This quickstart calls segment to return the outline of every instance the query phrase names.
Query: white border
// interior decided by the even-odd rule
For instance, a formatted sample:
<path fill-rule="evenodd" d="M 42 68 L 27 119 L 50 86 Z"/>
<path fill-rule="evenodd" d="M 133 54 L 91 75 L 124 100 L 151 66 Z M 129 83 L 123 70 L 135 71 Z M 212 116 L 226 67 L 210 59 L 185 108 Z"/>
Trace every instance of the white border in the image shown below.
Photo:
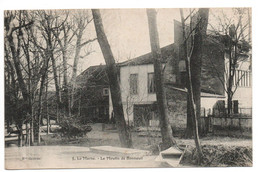
<path fill-rule="evenodd" d="M 259 100 L 258 96 L 260 96 L 259 91 L 260 86 L 257 78 L 259 73 L 260 65 L 259 61 L 260 57 L 258 50 L 260 48 L 259 41 L 260 36 L 259 33 L 260 29 L 259 24 L 260 9 L 258 7 L 257 0 L 145 0 L 97 0 L 44 0 L 40 1 L 32 0 L 0 0 L 0 26 L 1 30 L 0 39 L 0 44 L 3 45 L 3 10 L 20 9 L 70 9 L 93 8 L 177 8 L 184 7 L 182 8 L 197 7 L 252 7 L 253 9 L 252 30 L 253 28 L 252 36 L 253 34 L 253 150 L 254 160 L 253 168 L 203 168 L 167 169 L 162 170 L 165 171 L 171 171 L 175 170 L 180 171 L 184 171 L 189 170 L 201 172 L 211 170 L 209 171 L 230 170 L 243 171 L 247 170 L 251 171 L 254 170 L 259 169 L 259 150 L 258 145 L 260 145 L 259 140 L 259 115 L 260 115 L 258 107 L 259 105 L 258 100 Z M 1 133 L 0 138 L 1 138 L 0 153 L 1 151 L 0 162 L 0 170 L 4 170 L 4 143 L 3 139 L 4 113 L 4 88 L 3 83 L 4 79 L 3 74 L 3 54 L 3 46 L 1 46 L 0 51 L 1 58 L 0 63 L 0 83 L 1 103 L 0 112 L 1 118 L 0 122 L 1 130 L 0 128 Z M 123 171 L 128 171 L 132 170 L 139 171 L 158 171 L 163 169 L 124 169 Z M 101 169 L 95 170 L 93 169 L 89 171 L 114 171 L 115 169 Z M 70 170 L 58 170 L 61 171 L 75 171 L 75 169 Z M 77 171 L 86 171 L 86 169 L 77 169 Z M 21 170 L 24 171 L 37 171 L 35 170 Z M 57 170 L 43 170 L 46 171 L 59 171 Z M 116 169 L 120 171 L 123 169 Z M 10 171 L 15 171 L 13 170 L 7 170 Z"/>

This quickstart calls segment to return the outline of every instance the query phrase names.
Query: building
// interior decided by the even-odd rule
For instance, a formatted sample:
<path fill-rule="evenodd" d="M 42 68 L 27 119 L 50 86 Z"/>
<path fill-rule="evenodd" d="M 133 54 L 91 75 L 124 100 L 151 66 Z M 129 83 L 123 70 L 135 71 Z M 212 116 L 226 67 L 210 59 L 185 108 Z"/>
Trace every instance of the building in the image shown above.
<path fill-rule="evenodd" d="M 125 118 L 129 125 L 137 126 L 152 125 L 159 125 L 158 115 L 156 111 L 156 98 L 155 91 L 153 62 L 151 53 L 146 54 L 138 57 L 118 64 L 120 72 L 120 83 L 122 100 Z M 219 107 L 225 110 L 227 95 L 226 90 L 226 80 L 228 72 L 227 69 L 228 61 L 227 54 L 223 45 L 211 36 L 208 36 L 203 46 L 201 85 L 201 99 L 202 115 L 207 116 L 220 111 Z M 166 88 L 170 123 L 181 128 L 186 126 L 186 114 L 187 92 L 185 88 L 186 82 L 186 73 L 184 57 L 180 47 L 181 47 L 182 42 L 180 22 L 175 21 L 174 36 L 175 34 L 175 43 L 161 48 L 162 58 L 163 56 L 162 63 L 164 70 L 164 76 Z M 244 112 L 252 108 L 251 101 L 252 97 L 250 61 L 248 57 L 240 57 L 245 59 L 240 61 L 237 67 L 234 84 L 237 88 L 233 97 L 235 110 L 234 111 Z M 113 110 L 111 98 L 109 101 L 109 114 L 111 114 Z"/>
<path fill-rule="evenodd" d="M 151 52 L 146 54 L 117 64 L 119 72 L 122 101 L 125 118 L 128 124 L 134 126 L 159 126 L 159 120 L 156 105 L 156 96 L 155 91 L 153 61 Z M 201 115 L 204 116 L 215 114 L 225 113 L 226 101 L 227 97 L 226 90 L 227 71 L 228 61 L 227 54 L 223 45 L 220 41 L 209 34 L 203 46 L 201 82 Z M 164 77 L 167 95 L 167 99 L 170 122 L 174 127 L 181 128 L 186 128 L 187 99 L 185 62 L 181 46 L 182 45 L 181 26 L 179 22 L 175 20 L 174 27 L 174 43 L 161 48 L 162 58 L 162 63 L 164 70 Z M 88 114 L 89 118 L 96 119 L 100 122 L 106 122 L 112 118 L 113 111 L 112 102 L 109 89 L 108 79 L 105 73 L 105 66 L 94 66 L 89 68 L 81 74 L 81 78 L 89 78 L 90 74 L 94 79 L 84 81 L 78 77 L 78 80 L 83 82 L 92 95 L 95 95 L 95 99 L 93 99 L 83 94 L 79 94 L 83 97 L 88 97 L 86 100 L 80 99 L 86 104 L 81 103 L 81 113 Z M 235 110 L 233 112 L 246 113 L 250 113 L 252 106 L 252 96 L 250 59 L 246 56 L 241 56 L 236 72 L 234 84 L 237 88 L 233 97 Z M 98 76 L 102 76 L 98 80 Z"/>
<path fill-rule="evenodd" d="M 152 58 L 152 54 L 149 53 L 144 55 L 119 64 L 120 72 L 120 81 L 122 101 L 126 121 L 131 125 L 135 126 L 154 125 L 159 125 L 159 120 L 156 105 L 156 99 L 154 79 L 154 71 Z M 178 120 L 178 127 L 185 126 L 186 120 L 186 102 L 187 92 L 184 86 L 185 82 L 183 73 L 176 69 L 175 66 L 179 66 L 179 63 L 175 61 L 178 56 L 175 44 L 171 44 L 161 49 L 163 60 L 164 74 L 167 96 L 167 101 L 169 109 L 171 124 Z M 226 96 L 215 91 L 211 91 L 216 87 L 209 89 L 203 89 L 201 95 L 201 104 L 203 108 L 208 110 L 211 109 L 218 100 L 224 100 Z M 112 102 L 110 98 L 109 110 L 111 115 L 112 111 Z M 215 87 L 214 83 L 211 84 Z"/>
<path fill-rule="evenodd" d="M 105 123 L 109 122 L 109 84 L 105 69 L 106 69 L 106 65 L 99 65 L 97 66 L 92 66 L 87 69 L 84 71 L 78 76 L 77 77 L 76 82 L 77 84 L 74 103 L 73 107 L 73 111 L 81 115 L 83 120 L 86 122 L 98 122 Z"/>

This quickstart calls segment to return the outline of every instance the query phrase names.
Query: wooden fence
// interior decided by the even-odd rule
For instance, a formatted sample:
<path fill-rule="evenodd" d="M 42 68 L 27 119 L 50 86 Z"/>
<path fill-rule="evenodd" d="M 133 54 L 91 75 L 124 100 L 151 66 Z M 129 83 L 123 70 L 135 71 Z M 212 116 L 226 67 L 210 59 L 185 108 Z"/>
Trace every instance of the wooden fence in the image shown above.
<path fill-rule="evenodd" d="M 203 134 L 206 134 L 211 133 L 215 135 L 219 135 L 236 136 L 236 135 L 251 136 L 252 126 L 252 108 L 239 108 L 239 112 L 240 113 L 227 115 L 226 113 L 223 114 L 219 113 L 215 114 L 205 113 L 209 111 L 204 110 L 202 111 L 202 115 L 200 119 L 200 127 L 202 131 Z"/>

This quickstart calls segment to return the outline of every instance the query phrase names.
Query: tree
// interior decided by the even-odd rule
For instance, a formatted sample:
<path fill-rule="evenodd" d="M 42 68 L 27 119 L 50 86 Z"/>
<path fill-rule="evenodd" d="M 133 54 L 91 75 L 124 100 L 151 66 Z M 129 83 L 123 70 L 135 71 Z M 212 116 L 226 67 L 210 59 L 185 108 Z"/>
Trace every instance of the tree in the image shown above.
<path fill-rule="evenodd" d="M 172 132 L 172 130 L 169 121 L 168 113 L 168 109 L 166 99 L 166 93 L 165 91 L 162 70 L 162 66 L 161 62 L 162 58 L 161 51 L 159 43 L 159 38 L 157 28 L 156 13 L 155 9 L 147 9 L 147 14 L 149 27 L 150 41 L 152 53 L 152 55 L 154 63 L 154 69 L 155 83 L 156 93 L 157 103 L 160 119 L 160 124 L 162 139 L 162 149 L 166 149 L 174 145 L 176 145 L 176 142 L 173 137 Z"/>
<path fill-rule="evenodd" d="M 15 107 L 15 112 L 14 112 L 17 117 L 16 124 L 19 132 L 18 141 L 18 146 L 22 146 L 23 131 L 22 127 L 24 122 L 26 118 L 27 113 L 30 113 L 28 106 L 29 96 L 28 90 L 26 86 L 26 83 L 24 79 L 24 76 L 21 63 L 21 56 L 22 42 L 21 38 L 23 35 L 23 28 L 28 27 L 34 23 L 33 21 L 29 21 L 28 23 L 23 22 L 22 18 L 23 16 L 23 11 L 16 11 L 12 12 L 10 11 L 6 11 L 5 16 L 5 36 L 6 42 L 5 51 L 11 53 L 12 63 L 13 61 L 14 66 L 13 68 L 18 81 L 18 87 L 22 94 L 23 102 L 19 101 L 18 93 L 14 96 L 15 102 L 14 101 Z M 9 61 L 8 63 L 10 68 L 12 68 L 11 66 L 11 62 Z M 11 56 L 7 55 L 5 56 L 8 58 Z M 13 79 L 15 77 L 13 73 L 12 75 Z M 16 23 L 17 21 L 18 25 L 17 27 Z M 7 50 L 9 49 L 10 51 Z"/>
<path fill-rule="evenodd" d="M 97 37 L 101 50 L 105 60 L 107 69 L 106 68 L 109 81 L 110 88 L 113 107 L 116 123 L 119 132 L 119 136 L 122 148 L 123 147 L 132 147 L 132 143 L 131 134 L 128 127 L 127 127 L 125 119 L 124 114 L 121 97 L 120 87 L 119 83 L 118 72 L 115 62 L 114 57 L 112 52 L 104 30 L 101 15 L 99 10 L 97 9 L 92 9 L 92 11 Z"/>
<path fill-rule="evenodd" d="M 53 33 L 53 29 L 55 28 L 55 15 L 53 15 L 52 11 L 35 11 L 38 21 L 36 26 L 39 31 L 40 31 L 41 35 L 43 38 L 43 45 L 41 45 L 37 44 L 36 39 L 35 37 L 35 44 L 36 44 L 41 55 L 43 60 L 43 64 L 42 67 L 39 72 L 41 77 L 41 82 L 40 82 L 38 107 L 37 126 L 37 131 L 38 145 L 40 142 L 40 127 L 42 123 L 42 101 L 45 82 L 45 81 L 47 77 L 47 71 L 49 67 L 49 62 L 51 59 L 52 63 L 53 71 L 56 90 L 56 98 L 60 108 L 61 108 L 60 95 L 60 87 L 57 80 L 56 61 L 54 55 L 55 51 L 54 51 L 57 46 L 58 45 L 57 40 Z"/>
<path fill-rule="evenodd" d="M 79 59 L 89 55 L 91 54 L 91 51 L 88 51 L 84 56 L 80 56 L 81 51 L 84 46 L 88 45 L 92 42 L 96 41 L 97 39 L 95 38 L 86 40 L 85 42 L 83 38 L 82 37 L 84 36 L 84 32 L 89 24 L 93 21 L 93 18 L 90 18 L 90 15 L 88 11 L 86 10 L 82 10 L 84 11 L 80 11 L 74 16 L 75 28 L 73 34 L 74 35 L 76 36 L 75 51 L 74 61 L 73 65 L 71 81 L 72 86 L 71 91 L 71 102 L 70 106 L 72 109 L 74 102 L 74 93 L 76 85 L 76 79 L 78 68 Z"/>
<path fill-rule="evenodd" d="M 65 96 L 63 103 L 65 107 L 65 109 L 69 115 L 70 116 L 71 115 L 70 104 L 69 92 L 68 83 L 68 59 L 68 47 L 74 36 L 75 35 L 70 33 L 72 25 L 66 20 L 68 20 L 69 12 L 70 11 L 64 11 L 64 13 L 57 13 L 56 16 L 59 15 L 65 16 L 63 17 L 66 19 L 58 20 L 58 17 L 55 17 L 55 25 L 54 29 L 51 29 L 52 32 L 56 39 L 59 45 L 60 49 L 60 51 L 62 52 L 62 56 L 63 76 L 63 80 L 64 98 Z"/>
<path fill-rule="evenodd" d="M 89 10 L 80 10 L 75 13 L 70 13 L 72 12 L 66 10 L 62 10 L 58 11 L 54 14 L 55 18 L 55 26 L 52 30 L 54 35 L 57 40 L 59 47 L 58 51 L 60 51 L 62 56 L 62 62 L 61 60 L 63 71 L 63 83 L 62 87 L 60 86 L 62 90 L 62 98 L 61 100 L 65 108 L 65 112 L 71 116 L 72 110 L 74 103 L 74 93 L 76 85 L 76 79 L 78 67 L 79 59 L 89 55 L 93 52 L 88 50 L 84 55 L 80 52 L 83 48 L 91 43 L 91 42 L 96 41 L 96 38 L 92 39 L 88 39 L 85 41 L 84 37 L 84 33 L 86 33 L 87 28 L 93 19 L 90 17 Z M 74 61 L 72 67 L 72 74 L 70 82 L 69 77 L 70 70 L 68 62 L 69 58 L 69 56 L 74 54 Z M 63 16 L 62 18 L 57 16 Z"/>
<path fill-rule="evenodd" d="M 227 56 L 227 62 L 225 65 L 225 71 L 224 73 L 225 77 L 222 77 L 221 73 L 215 65 L 216 64 L 212 63 L 213 68 L 214 68 L 218 75 L 218 79 L 220 80 L 227 95 L 227 114 L 230 115 L 233 111 L 232 103 L 233 97 L 235 93 L 242 78 L 245 77 L 245 73 L 239 76 L 236 76 L 236 73 L 239 68 L 240 64 L 247 62 L 251 63 L 250 49 L 251 49 L 251 13 L 250 9 L 246 8 L 237 8 L 233 10 L 234 15 L 230 18 L 222 11 L 221 15 L 214 18 L 218 21 L 217 25 L 220 29 L 212 25 L 210 25 L 215 35 L 213 39 L 216 43 L 220 43 L 224 46 L 223 48 Z M 250 64 L 248 68 L 249 72 L 251 69 L 251 64 Z M 248 40 L 245 40 L 247 36 Z"/>
<path fill-rule="evenodd" d="M 194 8 L 193 10 L 189 10 L 188 16 L 184 19 L 183 12 L 182 13 L 184 25 L 182 28 L 182 32 L 185 32 L 185 35 L 183 35 L 183 43 L 181 44 L 181 48 L 185 58 L 187 54 L 190 58 L 191 68 L 191 80 L 193 87 L 194 101 L 196 106 L 196 110 L 198 126 L 198 131 L 200 135 L 203 133 L 200 122 L 201 106 L 201 102 L 200 98 L 201 92 L 201 71 L 203 51 L 203 41 L 206 37 L 206 33 L 208 22 L 208 11 L 206 15 L 200 10 L 196 11 Z M 190 102 L 191 102 L 189 94 L 187 94 L 187 121 L 185 135 L 186 138 L 191 138 L 193 135 L 193 125 L 191 109 L 192 108 Z M 182 48 L 186 46 L 187 52 Z M 189 79 L 186 74 L 187 80 L 188 84 Z M 189 20 L 189 24 L 186 24 L 187 20 Z M 188 87 L 188 85 L 185 86 Z"/>
<path fill-rule="evenodd" d="M 35 11 L 38 21 L 37 28 L 40 32 L 43 39 L 42 44 L 44 45 L 38 45 L 38 46 L 42 52 L 42 56 L 51 60 L 51 64 L 53 76 L 55 86 L 55 90 L 57 109 L 57 116 L 60 116 L 61 113 L 63 108 L 62 104 L 61 95 L 61 87 L 59 81 L 58 73 L 57 69 L 59 68 L 59 64 L 57 64 L 57 57 L 56 53 L 60 51 L 56 50 L 58 49 L 58 41 L 53 31 L 53 30 L 57 30 L 61 27 L 63 22 L 62 21 L 60 25 L 56 25 L 57 20 L 57 16 L 55 15 L 53 11 L 49 11 L 37 10 L 39 11 Z M 65 20 L 63 21 L 66 21 L 66 17 L 65 15 Z"/>
<path fill-rule="evenodd" d="M 195 33 L 192 45 L 190 51 L 188 51 L 186 31 L 185 24 L 185 20 L 183 15 L 183 11 L 184 10 L 180 9 L 182 24 L 183 37 L 184 41 L 183 46 L 186 65 L 187 74 L 188 82 L 187 86 L 188 88 L 188 99 L 189 101 L 188 106 L 190 106 L 190 112 L 192 119 L 192 126 L 195 144 L 198 152 L 198 163 L 200 164 L 202 160 L 203 155 L 199 139 L 198 122 L 200 115 L 200 93 L 201 89 L 200 85 L 201 75 L 201 63 L 202 49 L 203 39 L 205 39 L 208 22 L 208 17 L 209 9 L 199 9 L 198 14 L 198 22 L 195 27 Z"/>

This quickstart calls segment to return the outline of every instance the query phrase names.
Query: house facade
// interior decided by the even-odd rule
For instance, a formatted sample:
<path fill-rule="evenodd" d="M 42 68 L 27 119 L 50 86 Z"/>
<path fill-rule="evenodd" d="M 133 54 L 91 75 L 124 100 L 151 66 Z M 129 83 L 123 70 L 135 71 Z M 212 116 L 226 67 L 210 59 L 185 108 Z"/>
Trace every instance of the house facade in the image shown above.
<path fill-rule="evenodd" d="M 229 54 L 224 44 L 223 44 L 225 36 L 217 36 L 209 30 L 208 34 L 203 44 L 202 49 L 202 60 L 201 87 L 202 91 L 213 94 L 223 95 L 225 97 L 221 103 L 223 108 L 227 108 L 227 88 L 229 75 L 230 71 L 229 60 Z M 237 64 L 235 68 L 235 72 L 233 81 L 232 90 L 234 93 L 232 100 L 233 100 L 233 113 L 250 114 L 252 113 L 252 87 L 251 56 L 249 52 L 245 54 L 238 52 L 240 53 L 238 57 Z M 176 60 L 175 69 L 176 67 L 175 73 L 177 74 L 182 71 L 185 73 L 185 70 L 179 70 L 177 63 L 183 62 L 184 58 L 181 46 L 183 41 L 182 35 L 182 28 L 181 23 L 175 20 L 174 23 L 174 41 L 176 45 L 176 50 L 179 56 Z"/>
<path fill-rule="evenodd" d="M 237 101 L 238 103 L 238 112 L 244 114 L 252 114 L 252 77 L 251 66 L 250 57 L 241 57 L 236 68 L 233 81 L 233 90 L 235 90 L 233 97 L 233 101 Z M 230 65 L 229 64 L 229 63 L 226 57 L 226 66 Z M 225 93 L 226 98 L 227 97 L 227 93 Z"/>
<path fill-rule="evenodd" d="M 156 104 L 156 99 L 154 77 L 154 70 L 152 58 L 152 54 L 149 53 L 144 55 L 119 64 L 120 74 L 120 82 L 121 94 L 125 118 L 128 124 L 134 126 L 159 126 L 159 121 Z M 185 88 L 185 75 L 177 68 L 182 68 L 177 60 L 178 58 L 181 64 L 181 60 L 178 56 L 178 51 L 176 51 L 176 45 L 172 44 L 160 49 L 163 57 L 162 63 L 164 70 L 164 77 L 166 89 L 168 107 L 170 122 L 173 126 L 184 127 L 186 123 L 187 101 L 187 91 Z M 221 94 L 213 93 L 202 91 L 201 96 L 201 106 L 208 111 L 203 112 L 209 114 L 217 100 L 224 100 L 225 96 Z M 109 110 L 111 115 L 113 110 L 111 97 L 109 100 Z"/>
<path fill-rule="evenodd" d="M 154 77 L 154 71 L 152 53 L 146 54 L 117 64 L 119 72 L 121 94 L 124 113 L 127 124 L 133 126 L 159 126 L 159 120 L 157 110 Z M 228 74 L 228 57 L 222 44 L 218 40 L 208 36 L 203 45 L 202 55 L 201 86 L 201 116 L 224 113 L 227 103 L 227 99 L 226 86 Z M 180 21 L 174 21 L 174 43 L 161 48 L 162 58 L 162 66 L 164 70 L 164 79 L 168 106 L 169 118 L 171 125 L 178 128 L 186 128 L 187 104 L 187 99 L 185 58 L 182 51 L 182 38 Z M 94 66 L 84 71 L 78 79 L 80 81 L 84 78 L 88 78 L 84 83 L 89 93 L 85 95 L 81 92 L 79 95 L 86 98 L 81 98 L 80 113 L 85 114 L 91 118 L 99 122 L 106 122 L 111 120 L 113 115 L 113 109 L 108 79 L 105 70 L 105 66 Z M 233 96 L 234 106 L 234 113 L 250 114 L 252 107 L 251 66 L 250 57 L 245 56 L 240 59 L 236 69 L 234 80 L 234 85 L 235 91 Z"/>
<path fill-rule="evenodd" d="M 148 53 L 139 57 L 118 64 L 120 71 L 120 83 L 122 100 L 125 118 L 129 125 L 138 126 L 159 126 L 159 120 L 156 105 L 156 100 L 154 78 L 154 71 L 153 67 L 152 54 Z M 163 56 L 162 63 L 164 70 L 164 77 L 167 97 L 167 101 L 170 121 L 171 125 L 181 128 L 186 126 L 187 100 L 185 59 L 181 48 L 182 42 L 180 25 L 176 21 L 174 31 L 175 39 L 173 44 L 161 48 L 162 58 Z M 203 45 L 201 84 L 201 109 L 202 116 L 212 115 L 220 105 L 225 109 L 227 96 L 226 89 L 227 75 L 229 71 L 227 67 L 228 63 L 227 53 L 221 44 L 217 43 L 209 37 L 206 40 Z M 252 107 L 251 102 L 252 96 L 250 63 L 249 58 L 245 58 L 237 67 L 236 74 L 234 83 L 237 87 L 233 97 L 234 103 L 238 106 L 234 106 L 241 112 L 248 113 Z M 109 100 L 109 114 L 112 114 L 113 108 L 111 98 Z"/>

